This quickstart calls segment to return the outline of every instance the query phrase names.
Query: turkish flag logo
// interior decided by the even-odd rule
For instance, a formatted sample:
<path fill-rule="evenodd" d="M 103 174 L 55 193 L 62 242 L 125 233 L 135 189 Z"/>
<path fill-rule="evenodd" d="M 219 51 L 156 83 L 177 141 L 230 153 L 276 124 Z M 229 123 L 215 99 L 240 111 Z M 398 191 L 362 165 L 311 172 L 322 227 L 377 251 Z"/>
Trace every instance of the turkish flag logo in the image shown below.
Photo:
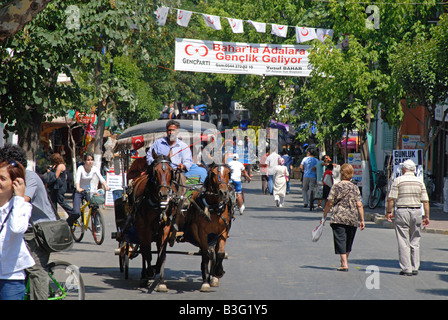
<path fill-rule="evenodd" d="M 197 54 L 202 57 L 203 57 L 207 56 L 209 51 L 207 47 L 204 45 L 197 47 L 194 46 L 190 44 L 185 47 L 185 53 L 190 56 Z"/>
<path fill-rule="evenodd" d="M 142 135 L 141 136 L 133 137 L 132 138 L 132 143 L 134 150 L 137 150 L 144 146 L 144 139 Z"/>

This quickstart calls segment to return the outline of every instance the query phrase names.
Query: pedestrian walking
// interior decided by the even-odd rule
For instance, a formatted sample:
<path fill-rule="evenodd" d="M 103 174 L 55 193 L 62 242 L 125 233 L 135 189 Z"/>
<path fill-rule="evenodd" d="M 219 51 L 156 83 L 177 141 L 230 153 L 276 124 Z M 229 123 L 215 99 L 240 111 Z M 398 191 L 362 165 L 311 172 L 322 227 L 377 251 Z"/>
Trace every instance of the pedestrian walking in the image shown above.
<path fill-rule="evenodd" d="M 47 170 L 47 177 L 50 181 L 51 176 L 51 182 L 48 182 L 47 185 L 50 194 L 50 198 L 57 211 L 58 204 L 65 210 L 68 215 L 72 214 L 73 209 L 68 204 L 65 199 L 65 194 L 67 190 L 67 176 L 66 167 L 62 156 L 58 153 L 55 153 L 50 156 L 50 160 L 52 164 Z"/>
<path fill-rule="evenodd" d="M 328 196 L 324 210 L 323 219 L 325 219 L 331 208 L 332 210 L 330 224 L 333 231 L 335 254 L 339 254 L 341 264 L 337 271 L 348 271 L 348 257 L 351 252 L 354 239 L 358 224 L 361 230 L 365 229 L 363 205 L 358 187 L 350 181 L 353 175 L 354 169 L 350 164 L 345 164 L 341 166 L 341 181 L 337 184 L 333 185 Z"/>
<path fill-rule="evenodd" d="M 323 201 L 326 203 L 330 190 L 334 183 L 332 174 L 333 166 L 330 162 L 326 167 L 323 177 Z"/>
<path fill-rule="evenodd" d="M 274 183 L 273 180 L 275 171 L 275 167 L 276 165 L 277 167 L 280 156 L 275 150 L 270 150 L 269 155 L 266 159 L 267 170 L 268 178 L 268 182 L 269 192 L 272 196 L 273 192 Z"/>
<path fill-rule="evenodd" d="M 280 157 L 278 161 L 278 165 L 274 169 L 274 185 L 273 190 L 274 200 L 277 207 L 283 207 L 287 189 L 287 182 L 289 179 L 289 175 L 287 167 L 285 166 L 285 162 L 284 158 Z"/>
<path fill-rule="evenodd" d="M 269 150 L 267 150 L 266 154 L 262 155 L 260 158 L 260 169 L 262 185 L 262 191 L 264 195 L 266 195 L 269 189 L 268 184 L 268 175 L 267 171 L 268 165 L 266 164 L 266 160 L 269 155 Z"/>
<path fill-rule="evenodd" d="M 316 166 L 319 161 L 315 157 L 315 153 L 314 149 L 309 148 L 307 152 L 307 156 L 301 161 L 299 168 L 303 171 L 302 193 L 305 209 L 308 205 L 309 201 L 308 191 L 314 190 L 317 180 L 316 170 Z"/>
<path fill-rule="evenodd" d="M 285 148 L 282 154 L 282 158 L 283 158 L 285 162 L 284 164 L 288 171 L 288 176 L 291 177 L 291 175 L 293 168 L 293 164 L 294 160 L 288 153 L 289 148 Z M 290 179 L 287 179 L 286 194 L 289 194 L 290 192 Z"/>
<path fill-rule="evenodd" d="M 389 222 L 392 222 L 394 203 L 396 207 L 395 216 L 395 230 L 398 243 L 399 263 L 401 269 L 400 274 L 408 276 L 413 275 L 417 275 L 420 264 L 420 250 L 421 228 L 422 224 L 425 226 L 429 225 L 429 200 L 425 185 L 419 178 L 415 176 L 416 164 L 409 159 L 401 163 L 403 175 L 394 179 L 389 194 L 387 204 L 387 218 Z M 422 219 L 421 206 L 422 202 L 425 215 Z"/>

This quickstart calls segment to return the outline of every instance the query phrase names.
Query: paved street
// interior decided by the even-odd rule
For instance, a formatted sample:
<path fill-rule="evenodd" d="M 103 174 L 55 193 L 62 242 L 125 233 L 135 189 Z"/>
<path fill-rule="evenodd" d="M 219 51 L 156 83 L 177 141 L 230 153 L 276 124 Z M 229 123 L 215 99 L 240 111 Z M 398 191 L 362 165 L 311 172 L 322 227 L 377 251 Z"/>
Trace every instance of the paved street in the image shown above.
<path fill-rule="evenodd" d="M 330 300 L 349 299 L 377 300 L 390 299 L 420 299 L 429 300 L 448 299 L 448 236 L 440 233 L 424 233 L 421 244 L 422 260 L 419 276 L 407 277 L 398 275 L 399 271 L 397 245 L 394 230 L 369 221 L 365 230 L 357 232 L 352 253 L 349 259 L 349 272 L 339 272 L 335 270 L 339 265 L 339 257 L 334 254 L 331 230 L 328 221 L 321 239 L 316 243 L 311 242 L 311 231 L 318 223 L 323 211 L 311 211 L 303 208 L 298 180 L 292 180 L 292 193 L 287 196 L 285 208 L 275 208 L 272 196 L 261 195 L 261 181 L 243 184 L 247 208 L 243 216 L 237 215 L 232 227 L 227 245 L 228 259 L 224 261 L 225 275 L 221 280 L 219 288 L 212 288 L 212 293 L 199 293 L 201 283 L 200 256 L 169 255 L 166 264 L 166 276 L 169 293 L 160 293 L 153 291 L 153 286 L 146 289 L 138 288 L 141 263 L 141 256 L 131 260 L 129 280 L 125 280 L 118 267 L 118 258 L 113 252 L 117 245 L 115 240 L 110 239 L 110 232 L 115 230 L 112 208 L 104 210 L 107 223 L 106 241 L 100 246 L 95 245 L 91 234 L 86 234 L 83 241 L 75 244 L 71 251 L 53 255 L 53 259 L 67 260 L 80 267 L 86 286 L 86 299 L 111 300 L 121 299 L 138 300 L 205 300 L 287 300 L 318 299 Z M 176 244 L 172 250 L 193 251 L 198 250 L 190 244 Z M 369 270 L 380 271 L 372 274 Z"/>

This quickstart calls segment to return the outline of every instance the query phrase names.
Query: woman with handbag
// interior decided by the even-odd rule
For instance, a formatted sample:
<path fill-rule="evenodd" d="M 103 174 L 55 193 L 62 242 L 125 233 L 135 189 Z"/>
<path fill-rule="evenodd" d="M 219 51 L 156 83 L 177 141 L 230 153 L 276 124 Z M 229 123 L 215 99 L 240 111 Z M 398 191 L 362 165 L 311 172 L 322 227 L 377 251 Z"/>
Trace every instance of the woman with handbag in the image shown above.
<path fill-rule="evenodd" d="M 52 164 L 48 169 L 47 175 L 49 177 L 54 175 L 52 183 L 48 183 L 50 198 L 57 212 L 57 205 L 59 204 L 66 212 L 69 216 L 73 210 L 68 204 L 65 199 L 65 194 L 67 190 L 67 178 L 66 167 L 63 160 L 62 156 L 58 153 L 53 153 L 50 157 Z"/>
<path fill-rule="evenodd" d="M 35 264 L 34 260 L 28 250 L 24 240 L 24 234 L 28 228 L 28 222 L 31 216 L 32 209 L 32 205 L 25 201 L 25 169 L 21 164 L 15 161 L 4 162 L 0 162 L 0 269 L 0 300 L 23 300 L 25 292 L 25 269 L 30 267 Z"/>
<path fill-rule="evenodd" d="M 333 231 L 335 254 L 340 254 L 341 266 L 336 270 L 341 271 L 348 271 L 348 257 L 351 251 L 356 231 L 359 224 L 361 230 L 365 229 L 364 216 L 364 212 L 360 193 L 358 187 L 350 181 L 354 172 L 353 167 L 349 164 L 343 164 L 341 167 L 341 180 L 338 184 L 333 185 L 328 196 L 324 210 L 323 219 L 325 219 L 331 208 L 331 214 L 330 225 Z"/>

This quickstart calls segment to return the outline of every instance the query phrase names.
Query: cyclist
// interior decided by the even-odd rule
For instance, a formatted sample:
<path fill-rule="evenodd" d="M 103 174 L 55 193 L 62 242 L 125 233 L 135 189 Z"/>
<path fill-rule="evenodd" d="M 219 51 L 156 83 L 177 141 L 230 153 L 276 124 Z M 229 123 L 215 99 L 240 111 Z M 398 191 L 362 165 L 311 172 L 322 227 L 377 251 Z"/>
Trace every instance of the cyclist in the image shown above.
<path fill-rule="evenodd" d="M 75 181 L 75 192 L 73 198 L 73 210 L 67 219 L 67 223 L 72 226 L 74 222 L 80 217 L 81 213 L 81 203 L 84 196 L 84 191 L 96 191 L 96 187 L 91 185 L 91 182 L 95 174 L 97 176 L 106 191 L 110 190 L 105 180 L 102 176 L 99 169 L 93 165 L 94 158 L 92 153 L 86 153 L 83 158 L 84 164 L 78 167 L 76 174 Z"/>
<path fill-rule="evenodd" d="M 234 153 L 232 159 L 228 164 L 231 170 L 231 175 L 230 180 L 234 183 L 235 187 L 235 191 L 237 195 L 237 202 L 239 209 L 241 215 L 242 215 L 245 209 L 244 200 L 243 201 L 242 190 L 241 175 L 243 174 L 250 183 L 251 179 L 242 163 L 238 161 L 239 157 L 237 153 Z"/>

